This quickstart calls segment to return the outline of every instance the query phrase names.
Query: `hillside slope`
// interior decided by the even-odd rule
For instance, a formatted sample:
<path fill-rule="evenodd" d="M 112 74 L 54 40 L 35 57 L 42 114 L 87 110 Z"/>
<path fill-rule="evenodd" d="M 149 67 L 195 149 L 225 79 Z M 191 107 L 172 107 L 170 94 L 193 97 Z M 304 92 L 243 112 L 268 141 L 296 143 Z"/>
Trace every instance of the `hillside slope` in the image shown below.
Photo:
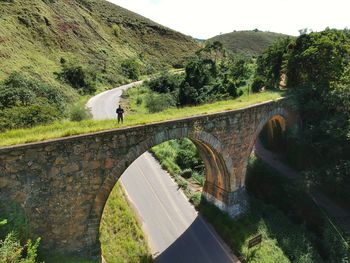
<path fill-rule="evenodd" d="M 255 30 L 251 31 L 236 31 L 229 33 L 216 36 L 207 41 L 218 41 L 222 42 L 225 48 L 235 53 L 242 54 L 250 57 L 257 56 L 263 52 L 266 48 L 279 38 L 287 37 L 287 35 L 276 33 L 270 32 L 266 32 Z"/>
<path fill-rule="evenodd" d="M 132 12 L 103 0 L 67 0 L 63 1 L 57 0 L 0 0 L 0 81 L 4 79 L 14 71 L 22 71 L 47 82 L 58 84 L 53 73 L 59 71 L 61 58 L 85 66 L 98 73 L 98 80 L 114 84 L 126 81 L 121 65 L 125 60 L 134 60 L 139 64 L 143 75 L 161 68 L 181 65 L 184 58 L 190 55 L 198 48 L 198 44 L 191 38 L 164 27 Z"/>

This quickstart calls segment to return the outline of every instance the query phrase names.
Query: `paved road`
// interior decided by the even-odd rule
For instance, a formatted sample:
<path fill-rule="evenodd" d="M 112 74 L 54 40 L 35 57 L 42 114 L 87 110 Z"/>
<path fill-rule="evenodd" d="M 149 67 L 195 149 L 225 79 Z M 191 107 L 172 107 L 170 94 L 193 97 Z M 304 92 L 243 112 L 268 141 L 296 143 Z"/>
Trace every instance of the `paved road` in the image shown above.
<path fill-rule="evenodd" d="M 140 81 L 129 84 L 110 90 L 101 93 L 95 96 L 89 100 L 86 106 L 90 109 L 94 119 L 102 120 L 103 119 L 112 119 L 116 117 L 116 112 L 115 112 L 120 100 L 120 97 L 124 91 L 135 86 L 139 85 L 143 83 L 143 81 Z"/>
<path fill-rule="evenodd" d="M 160 166 L 150 153 L 146 153 L 141 156 L 126 170 L 122 176 L 121 181 L 130 201 L 132 204 L 142 223 L 142 227 L 147 237 L 151 250 L 156 262 L 163 263 L 212 263 L 239 262 L 210 226 L 200 217 L 173 180 Z M 87 105 L 96 119 L 106 119 L 115 118 L 115 109 L 122 91 L 133 86 L 134 84 L 114 89 L 100 94 L 91 99 Z"/>

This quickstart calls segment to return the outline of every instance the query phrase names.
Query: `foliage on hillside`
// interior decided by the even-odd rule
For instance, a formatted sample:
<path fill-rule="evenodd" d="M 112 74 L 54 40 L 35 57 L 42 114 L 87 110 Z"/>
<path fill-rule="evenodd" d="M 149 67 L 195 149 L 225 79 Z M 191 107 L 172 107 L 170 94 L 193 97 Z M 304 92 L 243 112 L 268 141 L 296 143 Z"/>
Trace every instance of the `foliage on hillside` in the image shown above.
<path fill-rule="evenodd" d="M 306 171 L 307 180 L 312 184 L 321 188 L 340 200 L 343 204 L 348 204 L 350 199 L 350 172 L 349 168 L 350 152 L 350 36 L 349 30 L 338 30 L 326 29 L 325 31 L 303 34 L 296 39 L 277 42 L 258 58 L 258 65 L 257 78 L 261 78 L 268 89 L 279 80 L 280 74 L 285 74 L 289 91 L 295 98 L 295 102 L 300 114 L 302 123 L 299 134 L 295 134 L 289 139 L 288 156 L 299 156 L 303 162 L 293 163 Z"/>
<path fill-rule="evenodd" d="M 67 92 L 62 91 L 57 87 L 48 85 L 44 82 L 32 78 L 16 72 L 14 72 L 2 83 L 0 83 L 0 132 L 9 129 L 22 128 L 35 126 L 35 125 L 48 123 L 60 119 L 64 114 L 66 103 L 69 101 Z"/>
<path fill-rule="evenodd" d="M 187 61 L 184 74 L 171 75 L 166 73 L 156 77 L 147 82 L 147 86 L 153 91 L 157 93 L 150 102 L 148 106 L 157 105 L 161 105 L 163 100 L 169 106 L 177 106 L 196 105 L 231 98 L 236 98 L 244 93 L 238 89 L 246 85 L 253 73 L 250 66 L 251 60 L 236 57 L 228 54 L 220 42 L 214 42 L 212 43 L 207 43 L 203 48 L 196 52 L 196 56 L 192 57 Z M 151 109 L 151 112 L 164 109 L 158 106 L 155 110 Z"/>
<path fill-rule="evenodd" d="M 77 0 L 63 1 L 47 0 L 19 1 L 0 1 L 0 131 L 49 123 L 70 115 L 68 105 L 79 100 L 79 95 L 93 94 L 99 88 L 104 88 L 138 79 L 142 75 L 147 75 L 159 70 L 174 67 L 181 67 L 187 57 L 193 54 L 200 46 L 191 38 L 157 24 L 145 18 L 106 1 L 96 0 Z M 84 111 L 84 107 L 77 109 L 78 103 L 74 108 L 76 114 L 71 119 L 82 119 L 88 116 Z"/>
<path fill-rule="evenodd" d="M 265 32 L 257 30 L 253 30 L 251 31 L 235 31 L 230 33 L 219 35 L 207 40 L 211 42 L 218 41 L 222 42 L 225 48 L 230 51 L 234 53 L 249 57 L 254 57 L 259 55 L 269 46 L 278 39 L 286 37 L 286 35 L 270 32 Z"/>
<path fill-rule="evenodd" d="M 90 0 L 51 1 L 35 0 L 31 1 L 20 1 L 0 2 L 0 80 L 4 79 L 14 71 L 23 71 L 38 75 L 49 83 L 56 82 L 52 73 L 59 70 L 61 58 L 90 67 L 99 74 L 99 80 L 114 84 L 123 82 L 130 76 L 125 76 L 121 66 L 123 62 L 134 59 L 142 66 L 142 74 L 151 73 L 160 68 L 181 65 L 184 58 L 194 53 L 198 46 L 194 40 L 181 34 L 164 27 L 136 14 L 106 1 Z"/>

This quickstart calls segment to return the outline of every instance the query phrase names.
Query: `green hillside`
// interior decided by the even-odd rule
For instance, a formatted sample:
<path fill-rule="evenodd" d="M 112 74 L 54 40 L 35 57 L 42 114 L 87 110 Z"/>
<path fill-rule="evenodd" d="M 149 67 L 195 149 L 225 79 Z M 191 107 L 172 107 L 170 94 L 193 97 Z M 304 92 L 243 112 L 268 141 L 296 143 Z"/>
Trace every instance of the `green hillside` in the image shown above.
<path fill-rule="evenodd" d="M 134 13 L 103 0 L 69 0 L 65 1 L 53 0 L 0 0 L 0 81 L 4 79 L 14 71 L 20 71 L 50 83 L 58 84 L 53 73 L 59 71 L 61 58 L 72 63 L 76 63 L 88 68 L 98 74 L 98 80 L 102 82 L 107 81 L 112 84 L 125 82 L 127 78 L 120 65 L 127 60 L 132 60 L 139 64 L 141 69 L 141 74 L 151 73 L 163 67 L 180 66 L 183 60 L 197 49 L 198 44 L 191 38 L 164 27 Z"/>
<path fill-rule="evenodd" d="M 287 35 L 276 33 L 270 32 L 266 32 L 255 30 L 251 31 L 236 31 L 229 33 L 216 36 L 207 41 L 218 41 L 222 42 L 225 48 L 235 53 L 242 54 L 250 57 L 253 56 L 257 56 L 263 52 L 266 48 L 279 38 L 286 37 Z"/>

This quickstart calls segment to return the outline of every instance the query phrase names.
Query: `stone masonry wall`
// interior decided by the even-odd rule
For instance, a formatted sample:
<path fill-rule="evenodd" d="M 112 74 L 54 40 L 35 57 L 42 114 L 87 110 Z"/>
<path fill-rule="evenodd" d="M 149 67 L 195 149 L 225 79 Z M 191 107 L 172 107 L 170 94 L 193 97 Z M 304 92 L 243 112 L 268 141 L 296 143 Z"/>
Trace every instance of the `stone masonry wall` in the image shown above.
<path fill-rule="evenodd" d="M 98 238 L 100 221 L 104 206 L 110 193 L 118 179 L 132 162 L 151 147 L 168 140 L 187 137 L 193 140 L 205 161 L 208 173 L 207 178 L 206 197 L 234 217 L 245 211 L 246 205 L 244 186 L 247 161 L 257 136 L 266 122 L 276 114 L 288 119 L 287 100 L 282 100 L 260 104 L 244 109 L 165 122 L 90 134 L 12 147 L 0 148 L 0 203 L 5 206 L 15 203 L 22 207 L 29 219 L 31 236 L 35 237 L 40 236 L 44 247 L 65 253 L 78 254 L 92 257 L 100 254 L 100 246 Z"/>

